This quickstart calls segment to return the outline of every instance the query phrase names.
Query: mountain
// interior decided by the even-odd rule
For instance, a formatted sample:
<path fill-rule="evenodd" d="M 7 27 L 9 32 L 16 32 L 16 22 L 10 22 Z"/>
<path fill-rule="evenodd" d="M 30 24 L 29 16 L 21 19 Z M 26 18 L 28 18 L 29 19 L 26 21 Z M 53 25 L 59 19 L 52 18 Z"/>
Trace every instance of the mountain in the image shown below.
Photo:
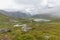
<path fill-rule="evenodd" d="M 36 18 L 52 18 L 53 17 L 52 14 L 48 13 L 50 14 L 47 13 L 43 13 L 45 14 L 37 14 L 31 17 Z"/>
<path fill-rule="evenodd" d="M 59 19 L 55 18 L 57 19 L 53 19 L 49 22 L 36 22 L 32 20 L 32 21 L 28 19 L 23 19 L 19 18 L 18 20 L 18 18 L 14 19 L 15 18 L 10 16 L 9 17 L 8 12 L 5 12 L 1 11 L 0 14 L 0 40 L 60 40 L 60 17 Z M 32 17 L 34 17 L 39 18 L 37 17 L 42 18 L 49 18 L 53 15 L 49 14 L 37 14 Z M 12 13 L 11 15 L 13 16 Z M 2 12 L 3 12 L 3 13 L 2 14 Z M 9 13 L 10 13 L 10 12 L 9 11 Z M 7 17 L 7 15 L 8 15 L 8 16 Z"/>
<path fill-rule="evenodd" d="M 36 14 L 33 13 L 32 15 L 28 12 L 16 11 L 10 11 L 0 10 L 1 13 L 5 15 L 14 17 L 21 18 L 32 18 L 30 17 L 35 18 L 44 18 L 47 19 L 45 18 L 51 19 L 49 18 L 59 17 L 60 18 L 59 14 L 53 13 L 48 13 Z"/>
<path fill-rule="evenodd" d="M 0 10 L 0 12 L 1 12 L 5 15 L 14 17 L 23 18 L 28 18 L 32 16 L 28 13 L 26 13 L 19 11 L 8 11 Z"/>
<path fill-rule="evenodd" d="M 15 20 L 15 18 L 10 16 L 4 15 L 3 13 L 0 12 L 0 23 L 2 22 L 2 23 L 5 23 L 6 24 L 7 22 L 10 22 L 10 20 Z M 6 23 L 5 22 L 6 22 Z"/>

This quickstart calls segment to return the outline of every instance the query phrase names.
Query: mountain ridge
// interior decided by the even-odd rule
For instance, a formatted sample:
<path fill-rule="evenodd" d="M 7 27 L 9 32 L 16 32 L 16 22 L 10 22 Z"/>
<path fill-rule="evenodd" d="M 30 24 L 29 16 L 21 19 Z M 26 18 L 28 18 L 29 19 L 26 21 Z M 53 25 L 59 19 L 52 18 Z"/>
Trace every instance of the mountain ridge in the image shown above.
<path fill-rule="evenodd" d="M 9 11 L 0 10 L 1 13 L 5 15 L 14 17 L 23 18 L 28 18 L 32 16 L 28 13 L 26 13 L 19 11 L 13 11 L 7 12 Z"/>

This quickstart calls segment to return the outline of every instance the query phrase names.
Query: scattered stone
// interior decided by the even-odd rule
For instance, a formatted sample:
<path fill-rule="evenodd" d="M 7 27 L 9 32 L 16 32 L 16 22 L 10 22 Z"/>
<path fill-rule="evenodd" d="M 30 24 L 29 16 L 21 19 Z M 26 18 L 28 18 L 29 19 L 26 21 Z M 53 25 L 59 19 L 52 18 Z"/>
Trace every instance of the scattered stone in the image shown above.
<path fill-rule="evenodd" d="M 51 37 L 48 35 L 43 36 L 48 39 Z"/>
<path fill-rule="evenodd" d="M 16 27 L 20 27 L 21 25 L 22 29 L 21 27 L 22 31 L 26 31 L 31 29 L 30 26 L 29 28 L 27 24 L 21 24 L 23 25 L 17 24 L 13 26 Z"/>
<path fill-rule="evenodd" d="M 8 35 L 4 34 L 2 34 L 2 38 L 1 36 L 0 40 L 11 40 Z"/>
<path fill-rule="evenodd" d="M 16 27 L 20 26 L 21 25 L 17 24 L 15 25 L 13 26 Z"/>
<path fill-rule="evenodd" d="M 0 28 L 0 32 L 10 32 L 11 31 L 10 28 Z"/>
<path fill-rule="evenodd" d="M 13 26 L 16 27 L 18 27 L 23 25 L 17 24 Z"/>
<path fill-rule="evenodd" d="M 4 28 L 5 33 L 6 32 L 10 32 L 11 31 L 10 28 Z"/>
<path fill-rule="evenodd" d="M 25 32 L 33 28 L 28 27 L 27 24 L 23 24 L 22 29 L 22 31 L 26 31 Z"/>

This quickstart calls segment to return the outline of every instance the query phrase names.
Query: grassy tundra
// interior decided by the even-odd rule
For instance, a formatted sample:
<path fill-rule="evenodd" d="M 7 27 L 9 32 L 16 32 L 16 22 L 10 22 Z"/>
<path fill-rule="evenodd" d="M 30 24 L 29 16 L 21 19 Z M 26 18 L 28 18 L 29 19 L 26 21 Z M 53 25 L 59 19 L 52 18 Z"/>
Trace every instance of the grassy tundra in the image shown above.
<path fill-rule="evenodd" d="M 56 18 L 50 19 L 52 21 L 48 22 L 42 22 L 44 21 L 40 22 L 36 22 L 32 20 L 26 19 L 17 18 L 11 17 L 6 16 L 2 14 L 0 14 L 0 40 L 60 40 L 60 18 Z M 26 24 L 25 27 L 26 25 L 25 30 L 27 31 L 24 31 L 24 29 L 22 31 L 23 26 L 24 27 L 23 24 Z M 14 25 L 15 25 L 15 26 L 14 27 Z M 28 27 L 28 28 L 27 29 L 27 27 Z"/>

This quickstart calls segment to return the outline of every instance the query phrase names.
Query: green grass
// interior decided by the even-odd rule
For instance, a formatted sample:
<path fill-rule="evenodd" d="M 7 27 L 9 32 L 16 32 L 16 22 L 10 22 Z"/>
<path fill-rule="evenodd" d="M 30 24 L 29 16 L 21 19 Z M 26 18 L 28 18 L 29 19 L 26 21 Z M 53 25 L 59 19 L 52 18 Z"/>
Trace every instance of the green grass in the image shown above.
<path fill-rule="evenodd" d="M 9 27 L 11 30 L 11 32 L 3 32 L 1 33 L 0 31 L 0 40 L 2 37 L 3 39 L 5 35 L 7 35 L 7 39 L 4 40 L 60 40 L 60 18 L 56 19 L 50 19 L 53 21 L 49 22 L 31 22 L 27 19 L 16 18 L 12 18 L 17 21 L 19 22 L 10 22 L 7 20 L 11 18 L 10 17 L 6 18 L 8 17 L 4 15 L 0 15 L 0 28 L 2 28 Z M 30 26 L 32 29 L 25 32 L 24 33 L 21 29 L 21 27 L 14 28 L 13 26 L 15 26 L 13 25 L 18 23 L 21 24 L 27 24 L 29 28 Z M 49 38 L 45 38 L 46 35 L 49 35 L 51 37 Z M 54 23 L 58 23 L 59 24 L 54 24 Z M 51 23 L 52 23 L 52 24 L 51 25 Z"/>

